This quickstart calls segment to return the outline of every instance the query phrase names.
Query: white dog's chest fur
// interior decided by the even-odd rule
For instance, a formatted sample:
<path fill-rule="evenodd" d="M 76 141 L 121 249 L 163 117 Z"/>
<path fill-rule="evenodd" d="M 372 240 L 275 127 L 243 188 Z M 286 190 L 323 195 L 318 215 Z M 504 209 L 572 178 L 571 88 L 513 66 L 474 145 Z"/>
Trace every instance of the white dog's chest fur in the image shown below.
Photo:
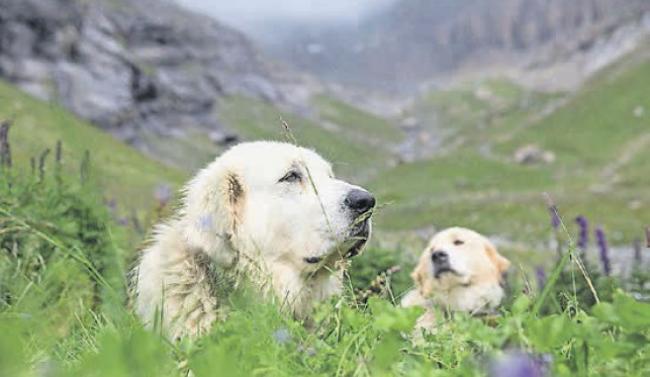
<path fill-rule="evenodd" d="M 296 272 L 295 268 L 278 263 L 266 266 L 271 276 L 256 271 L 261 267 L 245 262 L 246 256 L 240 254 L 238 263 L 233 263 L 232 258 L 208 257 L 204 252 L 189 250 L 182 240 L 182 234 L 176 231 L 172 222 L 165 230 L 160 232 L 156 243 L 146 250 L 138 266 L 136 288 L 136 311 L 149 327 L 160 324 L 172 339 L 188 336 L 197 336 L 208 331 L 213 323 L 219 316 L 219 304 L 232 289 L 238 285 L 243 275 L 262 294 L 268 297 L 270 292 L 280 300 L 279 305 L 282 309 L 288 309 L 298 318 L 306 318 L 314 304 L 341 292 L 342 271 L 335 272 L 323 271 L 307 276 Z"/>
<path fill-rule="evenodd" d="M 320 271 L 315 274 L 306 276 L 302 273 L 298 272 L 292 267 L 278 263 L 270 268 L 272 275 L 272 285 L 276 297 L 280 298 L 280 304 L 283 308 L 287 307 L 292 308 L 293 314 L 300 318 L 306 317 L 314 303 L 322 301 L 332 296 L 341 292 L 342 286 L 342 271 L 332 273 L 327 271 Z"/>

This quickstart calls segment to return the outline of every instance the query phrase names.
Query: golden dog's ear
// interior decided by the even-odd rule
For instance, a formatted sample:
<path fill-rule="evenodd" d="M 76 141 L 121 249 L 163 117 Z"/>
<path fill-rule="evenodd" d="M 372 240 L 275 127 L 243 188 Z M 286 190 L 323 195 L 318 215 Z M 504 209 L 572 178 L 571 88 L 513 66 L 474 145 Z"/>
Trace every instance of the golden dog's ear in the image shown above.
<path fill-rule="evenodd" d="M 202 249 L 209 253 L 222 247 L 224 242 L 229 242 L 241 221 L 244 201 L 246 193 L 244 184 L 238 174 L 222 166 L 219 159 L 199 173 L 186 185 L 183 212 L 184 230 L 186 238 L 192 247 Z"/>
<path fill-rule="evenodd" d="M 495 246 L 491 242 L 486 240 L 485 245 L 485 249 L 488 256 L 493 263 L 496 267 L 499 274 L 502 275 L 507 271 L 511 264 L 509 260 L 499 254 Z"/>
<path fill-rule="evenodd" d="M 423 297 L 427 297 L 430 292 L 430 288 L 426 282 L 428 276 L 427 269 L 431 267 L 426 263 L 428 252 L 424 251 L 426 252 L 421 256 L 419 261 L 417 265 L 410 275 L 414 282 L 417 290 Z"/>
<path fill-rule="evenodd" d="M 418 288 L 422 285 L 424 277 L 422 273 L 422 269 L 419 263 L 411 273 L 410 275 L 415 284 Z"/>

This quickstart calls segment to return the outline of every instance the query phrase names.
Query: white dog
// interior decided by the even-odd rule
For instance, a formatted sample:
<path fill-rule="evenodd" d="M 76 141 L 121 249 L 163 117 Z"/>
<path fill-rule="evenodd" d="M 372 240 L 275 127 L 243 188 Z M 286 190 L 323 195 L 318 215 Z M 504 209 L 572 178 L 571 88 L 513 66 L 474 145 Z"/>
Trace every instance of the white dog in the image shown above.
<path fill-rule="evenodd" d="M 313 151 L 285 143 L 269 142 L 254 142 L 236 145 L 198 173 L 186 187 L 181 210 L 174 218 L 158 226 L 151 244 L 146 249 L 133 275 L 135 311 L 149 327 L 158 322 L 169 337 L 175 339 L 185 336 L 196 336 L 208 330 L 215 319 L 223 299 L 244 276 L 262 293 L 272 293 L 298 317 L 306 317 L 313 304 L 340 292 L 344 260 L 359 253 L 370 236 L 370 214 L 375 204 L 375 198 L 365 190 L 335 178 L 329 163 Z"/>
<path fill-rule="evenodd" d="M 411 275 L 417 287 L 405 295 L 401 303 L 403 307 L 414 306 L 421 306 L 428 309 L 418 321 L 418 327 L 431 329 L 434 325 L 432 307 L 455 311 L 462 311 L 474 314 L 489 311 L 498 307 L 504 296 L 502 285 L 502 277 L 511 264 L 507 259 L 500 255 L 492 243 L 485 237 L 474 231 L 463 228 L 449 228 L 438 233 L 432 238 L 421 256 L 418 264 Z"/>

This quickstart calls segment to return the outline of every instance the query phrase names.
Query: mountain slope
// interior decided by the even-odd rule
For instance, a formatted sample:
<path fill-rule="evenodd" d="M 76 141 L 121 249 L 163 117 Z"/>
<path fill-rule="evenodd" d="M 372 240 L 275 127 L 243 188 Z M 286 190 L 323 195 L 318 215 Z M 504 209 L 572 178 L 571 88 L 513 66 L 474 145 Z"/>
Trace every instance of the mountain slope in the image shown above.
<path fill-rule="evenodd" d="M 387 121 L 352 107 L 332 98 L 324 96 L 318 97 L 314 105 L 314 117 L 304 117 L 281 110 L 266 103 L 249 98 L 240 96 L 225 98 L 222 103 L 222 120 L 229 128 L 247 140 L 263 139 L 293 142 L 294 138 L 301 145 L 313 148 L 333 163 L 336 173 L 359 181 L 370 177 L 385 169 L 397 158 L 392 148 L 404 136 L 397 128 Z M 290 134 L 284 129 L 283 120 L 290 127 Z"/>
<path fill-rule="evenodd" d="M 628 57 L 591 81 L 572 98 L 555 103 L 550 113 L 538 107 L 537 113 L 513 117 L 513 111 L 496 112 L 481 126 L 463 126 L 463 118 L 474 124 L 466 112 L 452 113 L 450 129 L 458 132 L 448 140 L 463 139 L 437 156 L 424 161 L 401 165 L 385 172 L 369 184 L 384 201 L 391 204 L 376 216 L 380 226 L 395 229 L 411 229 L 433 225 L 440 227 L 462 224 L 490 234 L 499 234 L 511 239 L 530 243 L 530 239 L 543 240 L 548 237 L 549 223 L 548 212 L 542 193 L 547 191 L 555 199 L 569 227 L 577 214 L 585 215 L 597 224 L 603 224 L 615 244 L 643 237 L 642 229 L 650 223 L 650 193 L 647 189 L 650 139 L 650 58 Z M 547 164 L 518 164 L 512 155 L 522 147 L 532 144 L 555 155 L 555 161 Z M 475 91 L 469 91 L 457 101 L 471 99 L 471 103 L 489 106 L 489 101 L 477 99 Z"/>
<path fill-rule="evenodd" d="M 56 101 L 74 113 L 148 153 L 156 154 L 145 135 L 171 139 L 198 133 L 205 135 L 212 132 L 219 141 L 224 138 L 222 125 L 218 119 L 218 99 L 230 95 L 243 95 L 275 104 L 289 106 L 302 98 L 293 88 L 302 86 L 298 76 L 292 77 L 263 57 L 245 36 L 207 17 L 187 11 L 170 2 L 162 0 L 100 0 L 96 1 L 74 0 L 0 0 L 0 76 L 40 99 Z M 164 153 L 154 156 L 164 160 Z"/>
<path fill-rule="evenodd" d="M 150 159 L 101 130 L 79 119 L 57 105 L 37 100 L 4 82 L 0 81 L 0 120 L 12 119 L 9 137 L 15 164 L 23 171 L 29 171 L 30 158 L 34 157 L 37 161 L 42 152 L 48 148 L 52 151 L 48 156 L 50 162 L 54 159 L 56 140 L 62 141 L 62 159 L 63 167 L 69 174 L 79 174 L 79 166 L 87 149 L 90 153 L 91 168 L 90 172 L 92 176 L 104 190 L 107 199 L 115 199 L 121 208 L 147 210 L 151 208 L 154 202 L 154 191 L 158 186 L 167 185 L 173 188 L 178 186 L 189 173 L 180 171 L 163 165 Z M 49 162 L 46 166 L 53 166 Z"/>

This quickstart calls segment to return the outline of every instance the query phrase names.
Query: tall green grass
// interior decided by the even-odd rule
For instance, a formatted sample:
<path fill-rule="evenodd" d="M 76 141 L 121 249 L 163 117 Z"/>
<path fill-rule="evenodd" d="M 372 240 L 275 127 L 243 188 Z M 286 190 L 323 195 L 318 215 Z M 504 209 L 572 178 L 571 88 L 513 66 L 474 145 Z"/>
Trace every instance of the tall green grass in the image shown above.
<path fill-rule="evenodd" d="M 195 376 L 385 376 L 484 376 L 491 370 L 499 376 L 506 375 L 505 370 L 523 362 L 558 376 L 643 376 L 650 373 L 650 304 L 639 302 L 621 290 L 619 281 L 596 274 L 588 264 L 586 275 L 593 282 L 602 303 L 594 305 L 583 273 L 576 268 L 577 257 L 569 247 L 544 286 L 537 286 L 517 268 L 510 276 L 511 295 L 496 317 L 478 318 L 459 313 L 436 313 L 438 322 L 435 332 L 412 338 L 413 326 L 422 309 L 403 309 L 396 306 L 401 294 L 411 286 L 406 275 L 413 265 L 412 254 L 372 248 L 353 262 L 344 294 L 317 307 L 310 324 L 298 322 L 287 315 L 273 299 L 263 300 L 243 282 L 239 289 L 221 300 L 229 307 L 227 320 L 216 323 L 209 335 L 192 342 L 171 343 L 154 332 L 145 331 L 127 307 L 125 275 L 135 247 L 128 236 L 133 230 L 117 223 L 103 201 L 100 188 L 71 174 L 54 175 L 54 166 L 43 177 L 20 168 L 0 170 L 0 358 L 0 376 L 186 376 L 190 369 Z M 405 274 L 391 277 L 383 292 L 361 301 L 352 289 L 366 287 L 375 275 L 394 265 L 401 265 Z M 648 287 L 637 287 L 636 292 L 647 297 Z"/>
<path fill-rule="evenodd" d="M 62 169 L 69 174 L 77 173 L 86 150 L 91 152 L 92 173 L 95 180 L 105 188 L 104 194 L 109 197 L 118 198 L 123 207 L 142 210 L 151 207 L 154 199 L 152 194 L 157 186 L 163 184 L 178 186 L 191 172 L 184 172 L 157 162 L 147 157 L 94 126 L 79 119 L 56 104 L 43 102 L 35 99 L 0 80 L 0 120 L 12 120 L 12 125 L 9 135 L 9 140 L 13 146 L 14 159 L 20 168 L 27 170 L 30 165 L 30 158 L 37 158 L 48 147 L 51 151 L 48 157 L 50 161 L 54 158 L 54 148 L 57 140 L 62 141 L 63 151 Z"/>

